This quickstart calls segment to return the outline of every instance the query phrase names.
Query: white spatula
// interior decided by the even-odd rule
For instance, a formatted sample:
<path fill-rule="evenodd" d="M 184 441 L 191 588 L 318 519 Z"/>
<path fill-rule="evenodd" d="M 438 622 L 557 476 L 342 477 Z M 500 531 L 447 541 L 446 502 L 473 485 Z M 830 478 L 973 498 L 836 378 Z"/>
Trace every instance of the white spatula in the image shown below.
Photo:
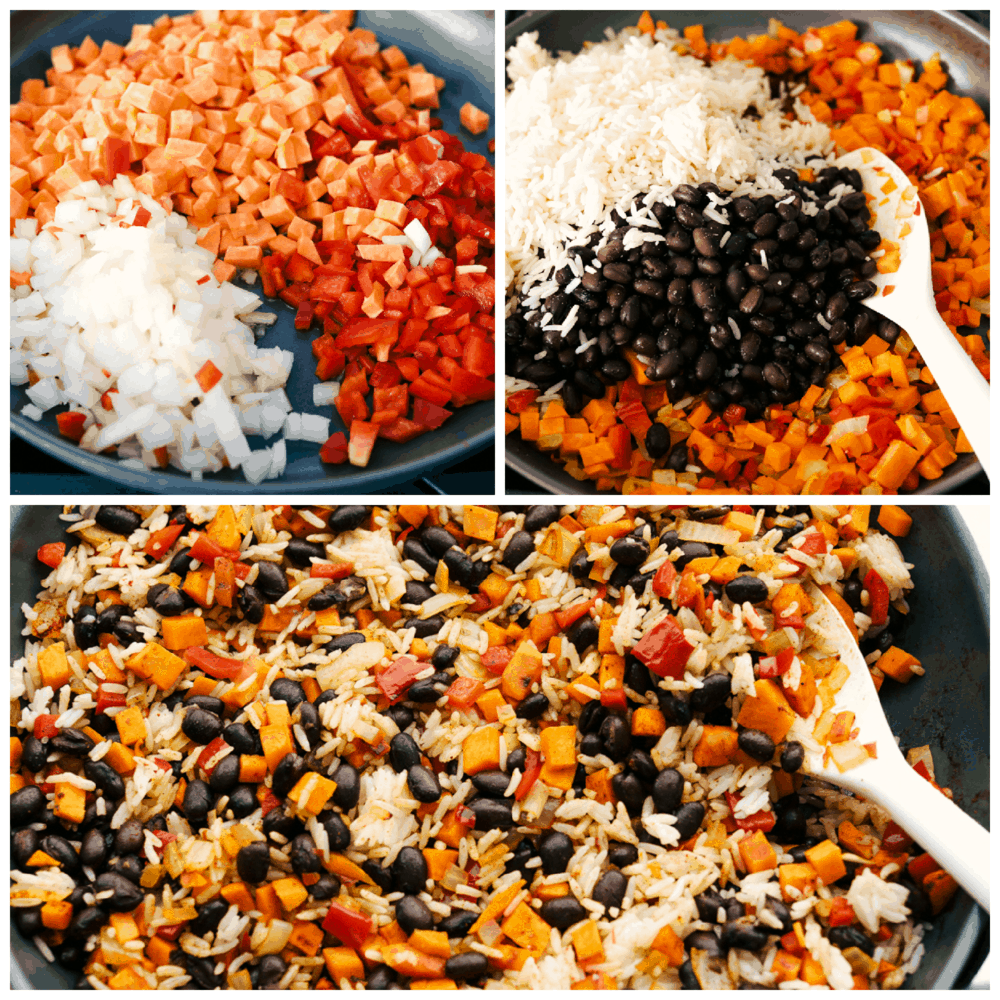
<path fill-rule="evenodd" d="M 988 912 L 990 857 L 989 832 L 940 792 L 909 765 L 899 750 L 884 713 L 868 667 L 857 644 L 836 608 L 818 588 L 813 588 L 809 595 L 815 605 L 816 623 L 836 649 L 840 662 L 850 669 L 850 677 L 837 695 L 836 708 L 854 712 L 859 742 L 877 744 L 877 758 L 872 758 L 842 773 L 832 761 L 824 765 L 823 755 L 807 749 L 804 770 L 818 777 L 862 795 L 878 804 L 891 814 L 894 821 L 912 837 Z"/>
<path fill-rule="evenodd" d="M 987 474 L 990 461 L 989 441 L 990 435 L 989 385 L 939 315 L 934 301 L 931 274 L 931 255 L 926 214 L 914 188 L 905 174 L 889 157 L 872 148 L 862 148 L 839 157 L 834 165 L 858 170 L 862 177 L 865 191 L 876 198 L 871 207 L 876 215 L 874 226 L 883 238 L 897 242 L 901 248 L 899 269 L 892 273 L 877 273 L 872 279 L 878 289 L 864 304 L 897 324 L 907 332 L 930 369 Z M 882 189 L 891 178 L 896 188 L 887 194 Z M 900 238 L 900 230 L 907 223 L 910 231 Z"/>

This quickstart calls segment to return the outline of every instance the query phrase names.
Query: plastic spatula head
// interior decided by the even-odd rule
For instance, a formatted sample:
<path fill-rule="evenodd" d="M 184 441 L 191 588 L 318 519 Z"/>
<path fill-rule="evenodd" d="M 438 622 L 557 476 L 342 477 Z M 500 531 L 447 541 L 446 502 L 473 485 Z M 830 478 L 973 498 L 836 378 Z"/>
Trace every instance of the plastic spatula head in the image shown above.
<path fill-rule="evenodd" d="M 927 219 L 916 190 L 902 170 L 886 155 L 872 148 L 862 148 L 843 155 L 834 162 L 836 166 L 857 169 L 861 175 L 865 192 L 874 197 L 869 206 L 875 214 L 874 227 L 885 240 L 898 244 L 900 262 L 897 271 L 878 272 L 872 279 L 877 291 L 863 304 L 906 329 L 938 384 L 985 470 L 989 474 L 989 385 L 962 346 L 941 318 L 935 305 L 931 274 L 931 255 Z"/>

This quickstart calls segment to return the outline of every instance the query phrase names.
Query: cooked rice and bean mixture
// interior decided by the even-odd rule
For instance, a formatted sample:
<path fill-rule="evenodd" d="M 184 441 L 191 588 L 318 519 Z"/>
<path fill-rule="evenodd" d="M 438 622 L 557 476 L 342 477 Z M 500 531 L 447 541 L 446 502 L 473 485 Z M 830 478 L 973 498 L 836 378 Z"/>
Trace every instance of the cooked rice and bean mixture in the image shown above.
<path fill-rule="evenodd" d="M 11 674 L 12 919 L 44 956 L 79 975 L 77 987 L 101 989 L 564 988 L 899 988 L 922 959 L 925 921 L 948 904 L 957 886 L 882 810 L 804 773 L 806 750 L 848 746 L 876 754 L 835 699 L 845 674 L 813 609 L 825 594 L 857 636 L 877 685 L 903 683 L 924 671 L 896 642 L 908 616 L 909 568 L 893 538 L 911 526 L 903 509 L 867 507 L 347 506 L 106 506 L 63 507 L 62 528 L 37 554 L 49 569 L 36 605 L 24 606 L 26 647 Z M 933 781 L 930 751 L 910 750 L 911 764 Z"/>

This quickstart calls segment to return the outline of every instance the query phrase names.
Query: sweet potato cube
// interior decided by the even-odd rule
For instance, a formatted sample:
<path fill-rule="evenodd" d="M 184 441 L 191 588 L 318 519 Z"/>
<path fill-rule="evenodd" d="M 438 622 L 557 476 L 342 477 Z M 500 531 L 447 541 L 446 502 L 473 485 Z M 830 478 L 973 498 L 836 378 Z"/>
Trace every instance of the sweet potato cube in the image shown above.
<path fill-rule="evenodd" d="M 775 743 L 780 743 L 786 736 L 795 718 L 795 713 L 788 701 L 781 686 L 772 679 L 758 679 L 755 683 L 755 696 L 746 698 L 741 709 L 737 720 L 738 724 L 748 728 L 758 729 L 770 736 Z"/>
<path fill-rule="evenodd" d="M 778 865 L 779 883 L 783 898 L 786 902 L 803 898 L 813 893 L 815 889 L 817 874 L 811 864 L 802 863 Z"/>
<path fill-rule="evenodd" d="M 521 902 L 501 925 L 502 932 L 517 944 L 530 950 L 544 951 L 550 941 L 551 926 L 544 920 L 529 906 L 525 902 Z"/>
<path fill-rule="evenodd" d="M 294 750 L 290 727 L 286 725 L 265 725 L 260 728 L 260 737 L 268 767 L 272 773 L 283 758 Z"/>
<path fill-rule="evenodd" d="M 505 668 L 502 676 L 501 691 L 511 701 L 520 701 L 530 693 L 532 685 L 540 680 L 542 669 L 542 655 L 532 641 L 526 640 L 519 645 Z"/>
<path fill-rule="evenodd" d="M 571 936 L 578 963 L 596 959 L 603 962 L 604 958 L 603 943 L 596 922 L 591 919 L 577 926 L 571 933 Z"/>
<path fill-rule="evenodd" d="M 59 642 L 46 647 L 39 652 L 37 658 L 38 669 L 41 674 L 43 686 L 48 686 L 56 690 L 70 681 L 71 670 L 63 642 Z"/>
<path fill-rule="evenodd" d="M 542 759 L 551 767 L 556 769 L 575 768 L 577 762 L 576 757 L 576 726 L 553 726 L 543 730 L 540 738 Z"/>
<path fill-rule="evenodd" d="M 79 824 L 83 822 L 86 809 L 86 791 L 67 782 L 55 782 L 53 809 L 55 815 L 71 823 Z"/>
<path fill-rule="evenodd" d="M 804 851 L 808 862 L 827 886 L 831 885 L 846 874 L 846 867 L 844 863 L 840 847 L 828 839 Z"/>
<path fill-rule="evenodd" d="M 700 739 L 693 752 L 693 761 L 700 767 L 720 767 L 732 762 L 733 756 L 738 748 L 738 735 L 736 731 L 728 726 L 705 725 Z"/>
<path fill-rule="evenodd" d="M 296 784 L 294 788 L 288 793 L 288 797 L 293 801 L 305 812 L 312 815 L 318 815 L 332 796 L 337 786 L 335 781 L 313 772 L 307 772 Z"/>
<path fill-rule="evenodd" d="M 463 763 L 465 774 L 474 775 L 484 770 L 493 770 L 499 768 L 500 756 L 500 732 L 492 727 L 485 727 L 470 734 L 463 742 Z"/>
<path fill-rule="evenodd" d="M 755 873 L 772 869 L 776 867 L 777 859 L 776 853 L 761 830 L 755 830 L 742 838 L 739 844 L 740 855 L 748 873 Z"/>

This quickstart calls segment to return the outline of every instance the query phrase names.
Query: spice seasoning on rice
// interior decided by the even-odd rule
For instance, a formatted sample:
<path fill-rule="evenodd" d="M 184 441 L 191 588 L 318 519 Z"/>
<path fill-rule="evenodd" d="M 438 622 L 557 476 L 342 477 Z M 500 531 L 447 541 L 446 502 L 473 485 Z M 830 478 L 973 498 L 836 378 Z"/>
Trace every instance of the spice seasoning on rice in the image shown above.
<path fill-rule="evenodd" d="M 923 670 L 895 641 L 908 613 L 909 569 L 896 543 L 869 523 L 871 508 L 368 506 L 114 506 L 65 508 L 65 548 L 50 566 L 12 672 L 11 802 L 13 922 L 46 956 L 79 974 L 81 988 L 454 988 L 463 984 L 504 988 L 898 988 L 921 961 L 924 921 L 947 906 L 957 886 L 883 811 L 803 772 L 804 747 L 833 741 L 840 666 L 826 651 L 810 595 L 823 590 L 857 634 L 877 684 L 905 682 Z M 887 507 L 878 524 L 904 536 L 909 515 Z M 933 760 L 926 746 L 910 752 L 912 766 L 933 782 Z"/>

